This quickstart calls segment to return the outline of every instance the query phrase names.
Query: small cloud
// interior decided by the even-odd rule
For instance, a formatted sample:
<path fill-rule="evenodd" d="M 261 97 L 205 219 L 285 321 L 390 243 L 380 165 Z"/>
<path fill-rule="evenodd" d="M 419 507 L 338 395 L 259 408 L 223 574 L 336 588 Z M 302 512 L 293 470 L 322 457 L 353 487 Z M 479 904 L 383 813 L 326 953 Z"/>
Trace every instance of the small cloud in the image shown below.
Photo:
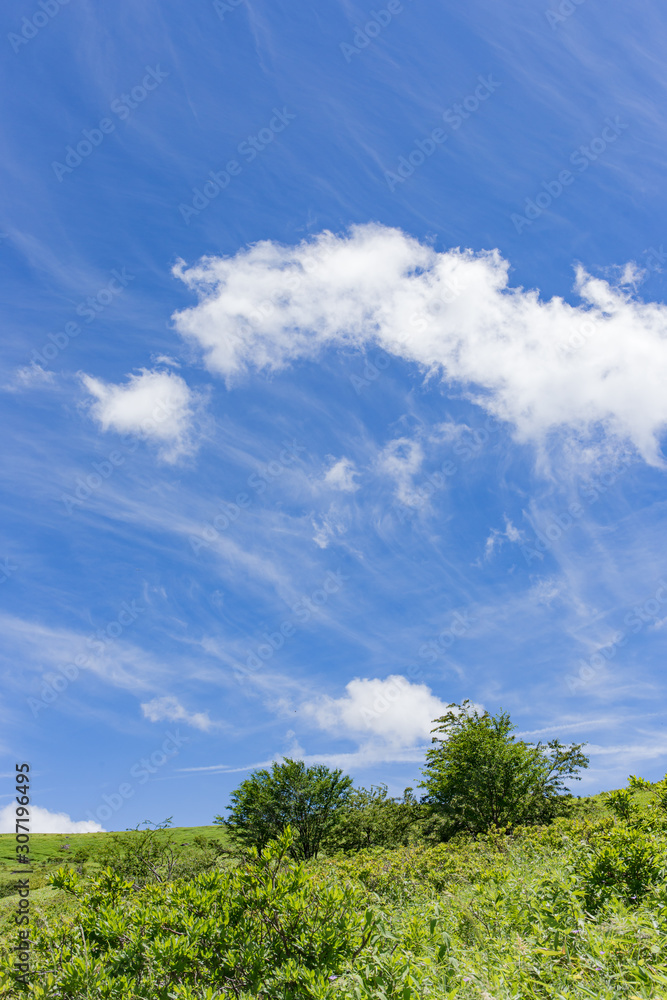
<path fill-rule="evenodd" d="M 486 540 L 485 547 L 485 559 L 489 559 L 494 553 L 496 546 L 501 547 L 504 538 L 513 543 L 523 543 L 524 536 L 520 529 L 516 528 L 511 521 L 505 515 L 505 530 L 492 529 L 491 533 Z"/>
<path fill-rule="evenodd" d="M 345 534 L 347 530 L 347 522 L 342 512 L 337 509 L 336 505 L 332 504 L 326 514 L 324 514 L 320 522 L 313 518 L 311 523 L 315 531 L 313 539 L 320 548 L 327 548 L 331 541 L 337 537 Z"/>
<path fill-rule="evenodd" d="M 91 413 L 105 431 L 110 429 L 118 432 L 139 435 L 160 444 L 160 455 L 165 461 L 174 462 L 184 454 L 192 450 L 191 433 L 194 411 L 195 395 L 181 377 L 172 373 L 142 369 L 140 374 L 132 374 L 124 385 L 110 384 L 85 374 L 80 377 L 86 389 L 95 400 L 91 406 Z"/>
<path fill-rule="evenodd" d="M 448 712 L 447 704 L 434 695 L 427 685 L 412 683 L 401 675 L 392 675 L 383 680 L 375 678 L 355 678 L 346 685 L 345 694 L 338 699 L 327 695 L 301 705 L 301 714 L 325 731 L 339 737 L 360 738 L 393 747 L 412 747 L 416 744 L 429 742 L 434 720 Z"/>
<path fill-rule="evenodd" d="M 276 755 L 276 760 L 287 758 L 295 760 L 300 760 L 304 758 L 305 752 L 298 739 L 294 731 L 290 729 L 286 732 L 285 739 L 287 749 L 284 754 Z"/>
<path fill-rule="evenodd" d="M 413 439 L 402 437 L 388 443 L 381 452 L 378 463 L 380 470 L 390 477 L 394 479 L 396 486 L 396 496 L 401 503 L 411 505 L 417 500 L 413 485 L 413 478 L 422 466 L 424 456 L 421 444 Z"/>
<path fill-rule="evenodd" d="M 28 389 L 41 387 L 54 384 L 55 379 L 55 375 L 52 371 L 43 368 L 34 362 L 30 365 L 22 366 L 15 371 L 13 382 L 3 387 L 6 391 L 15 392 L 24 389 Z"/>
<path fill-rule="evenodd" d="M 325 475 L 323 482 L 331 488 L 344 492 L 355 492 L 360 488 L 358 483 L 354 482 L 354 476 L 358 475 L 353 462 L 346 458 L 341 458 L 331 466 Z"/>
<path fill-rule="evenodd" d="M 148 702 L 141 705 L 144 717 L 153 722 L 167 721 L 172 722 L 181 721 L 204 732 L 208 732 L 212 728 L 217 725 L 209 718 L 208 713 L 189 713 L 173 695 L 155 698 Z"/>
<path fill-rule="evenodd" d="M 162 354 L 152 355 L 151 359 L 155 365 L 163 365 L 171 367 L 180 368 L 181 366 L 180 362 L 170 356 Z"/>
<path fill-rule="evenodd" d="M 68 834 L 103 832 L 102 826 L 94 821 L 73 821 L 68 814 L 61 812 L 55 813 L 38 806 L 30 805 L 30 833 Z M 14 803 L 0 809 L 0 833 L 14 833 L 16 820 Z"/>
<path fill-rule="evenodd" d="M 504 533 L 508 540 L 514 543 L 519 543 L 523 541 L 523 533 L 513 525 L 511 521 L 506 516 L 505 519 L 506 529 Z"/>

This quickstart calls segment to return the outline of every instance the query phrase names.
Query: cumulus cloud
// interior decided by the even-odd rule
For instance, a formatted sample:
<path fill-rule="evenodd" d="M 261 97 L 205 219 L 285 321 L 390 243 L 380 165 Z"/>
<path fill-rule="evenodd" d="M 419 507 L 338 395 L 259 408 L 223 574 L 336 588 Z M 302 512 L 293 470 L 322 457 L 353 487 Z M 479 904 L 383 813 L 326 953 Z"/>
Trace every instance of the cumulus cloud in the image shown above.
<path fill-rule="evenodd" d="M 141 704 L 144 717 L 153 722 L 167 721 L 172 722 L 180 721 L 205 732 L 209 731 L 215 724 L 210 718 L 208 713 L 189 713 L 174 696 L 164 696 L 155 698 L 148 702 Z"/>
<path fill-rule="evenodd" d="M 579 266 L 574 286 L 581 303 L 572 306 L 559 297 L 541 300 L 538 291 L 508 286 L 509 265 L 497 250 L 476 252 L 457 249 L 439 252 L 396 229 L 371 224 L 357 226 L 341 237 L 326 231 L 293 247 L 264 240 L 228 258 L 206 257 L 190 268 L 179 262 L 174 272 L 198 295 L 199 303 L 174 315 L 177 330 L 202 348 L 208 368 L 230 380 L 251 369 L 279 369 L 301 358 L 315 358 L 326 345 L 377 346 L 463 387 L 470 397 L 495 416 L 513 425 L 518 439 L 543 445 L 554 432 L 565 430 L 573 438 L 605 435 L 631 443 L 649 464 L 660 465 L 659 439 L 667 422 L 667 305 L 639 300 L 621 278 L 617 285 L 592 276 Z"/>
<path fill-rule="evenodd" d="M 447 704 L 434 695 L 426 684 L 412 683 L 400 675 L 392 675 L 383 680 L 375 678 L 357 678 L 346 684 L 345 693 L 340 699 L 326 695 L 301 705 L 301 713 L 321 729 L 334 735 L 364 740 L 396 749 L 413 747 L 417 744 L 430 742 L 432 721 L 447 712 Z"/>
<path fill-rule="evenodd" d="M 104 828 L 94 821 L 73 821 L 68 814 L 62 812 L 54 813 L 42 807 L 30 805 L 30 833 L 68 834 L 102 832 Z M 15 833 L 15 804 L 10 804 L 0 810 L 0 833 Z"/>
<path fill-rule="evenodd" d="M 95 401 L 91 404 L 91 414 L 100 424 L 104 431 L 111 429 L 121 433 L 137 434 L 159 444 L 161 457 L 170 462 L 175 461 L 191 449 L 191 433 L 195 399 L 194 394 L 180 376 L 169 372 L 143 369 L 139 374 L 131 374 L 125 384 L 106 383 L 101 380 L 85 374 L 81 376 L 83 384 Z"/>
<path fill-rule="evenodd" d="M 355 482 L 354 477 L 358 474 L 352 461 L 344 457 L 333 464 L 324 476 L 324 484 L 329 487 L 344 492 L 356 492 L 359 488 L 359 484 Z"/>

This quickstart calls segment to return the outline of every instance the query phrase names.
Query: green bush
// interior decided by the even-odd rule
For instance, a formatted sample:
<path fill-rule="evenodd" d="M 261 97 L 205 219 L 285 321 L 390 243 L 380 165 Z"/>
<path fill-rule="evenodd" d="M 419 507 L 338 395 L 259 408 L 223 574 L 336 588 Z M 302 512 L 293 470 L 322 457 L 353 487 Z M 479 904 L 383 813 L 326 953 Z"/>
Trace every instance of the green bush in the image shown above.
<path fill-rule="evenodd" d="M 138 887 L 154 882 L 161 883 L 184 878 L 190 878 L 215 867 L 219 857 L 230 851 L 211 838 L 196 836 L 191 845 L 179 844 L 169 829 L 171 819 L 159 824 L 153 824 L 147 821 L 141 827 L 121 833 L 112 833 L 95 855 L 97 866 L 108 867 Z"/>
<path fill-rule="evenodd" d="M 411 788 L 406 788 L 402 800 L 389 797 L 386 784 L 369 788 L 351 789 L 347 803 L 337 811 L 335 821 L 323 841 L 323 847 L 329 853 L 339 851 L 355 851 L 374 847 L 393 848 L 407 845 L 415 836 L 421 808 L 415 797 Z"/>
<path fill-rule="evenodd" d="M 634 906 L 664 877 L 667 860 L 664 850 L 652 835 L 641 829 L 623 825 L 613 829 L 595 842 L 579 859 L 577 869 L 585 895 L 585 906 L 591 912 L 595 912 L 614 896 L 619 897 L 626 905 Z"/>

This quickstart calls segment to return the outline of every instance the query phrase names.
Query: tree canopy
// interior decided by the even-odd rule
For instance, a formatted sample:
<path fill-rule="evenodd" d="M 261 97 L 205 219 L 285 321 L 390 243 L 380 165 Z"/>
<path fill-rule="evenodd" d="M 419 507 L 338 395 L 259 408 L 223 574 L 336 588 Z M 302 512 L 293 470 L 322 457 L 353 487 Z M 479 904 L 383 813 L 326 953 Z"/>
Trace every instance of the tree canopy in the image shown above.
<path fill-rule="evenodd" d="M 234 838 L 245 846 L 252 846 L 261 851 L 270 841 L 279 837 L 288 826 L 297 834 L 291 849 L 295 857 L 304 860 L 317 856 L 323 839 L 329 832 L 336 820 L 337 813 L 349 800 L 352 780 L 339 769 L 332 770 L 324 765 L 306 766 L 303 761 L 286 759 L 280 763 L 274 763 L 270 769 L 258 769 L 231 794 L 230 817 L 217 816 L 214 822 L 223 824 Z"/>
<path fill-rule="evenodd" d="M 566 781 L 579 780 L 579 771 L 588 766 L 589 760 L 582 751 L 585 744 L 564 745 L 557 740 L 534 744 L 524 742 L 512 735 L 516 727 L 504 711 L 492 717 L 487 711 L 481 714 L 466 700 L 462 705 L 450 704 L 448 713 L 435 720 L 433 745 L 427 752 L 422 787 L 426 789 L 426 800 L 445 822 L 448 832 L 466 831 L 477 834 L 493 827 L 504 827 L 547 820 L 557 812 L 567 791 Z"/>

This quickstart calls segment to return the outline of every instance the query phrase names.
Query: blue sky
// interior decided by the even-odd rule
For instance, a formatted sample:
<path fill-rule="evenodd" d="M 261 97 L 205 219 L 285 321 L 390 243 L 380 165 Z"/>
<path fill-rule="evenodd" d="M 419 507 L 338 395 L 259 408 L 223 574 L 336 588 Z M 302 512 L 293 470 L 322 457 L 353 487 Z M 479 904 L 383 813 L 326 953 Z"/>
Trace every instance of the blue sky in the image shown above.
<path fill-rule="evenodd" d="M 208 824 L 250 768 L 289 754 L 341 766 L 362 784 L 386 782 L 393 794 L 418 782 L 431 719 L 466 697 L 492 711 L 507 709 L 526 738 L 589 741 L 592 764 L 577 792 L 619 786 L 630 772 L 656 779 L 664 773 L 667 742 L 662 661 L 667 623 L 664 433 L 667 419 L 665 318 L 665 20 L 654 4 L 490 2 L 379 5 L 234 2 L 114 4 L 34 0 L 3 13 L 5 43 L 0 257 L 3 269 L 2 650 L 2 772 L 24 758 L 32 762 L 38 825 L 65 832 L 94 822 L 113 830 L 172 815 L 176 824 Z"/>

